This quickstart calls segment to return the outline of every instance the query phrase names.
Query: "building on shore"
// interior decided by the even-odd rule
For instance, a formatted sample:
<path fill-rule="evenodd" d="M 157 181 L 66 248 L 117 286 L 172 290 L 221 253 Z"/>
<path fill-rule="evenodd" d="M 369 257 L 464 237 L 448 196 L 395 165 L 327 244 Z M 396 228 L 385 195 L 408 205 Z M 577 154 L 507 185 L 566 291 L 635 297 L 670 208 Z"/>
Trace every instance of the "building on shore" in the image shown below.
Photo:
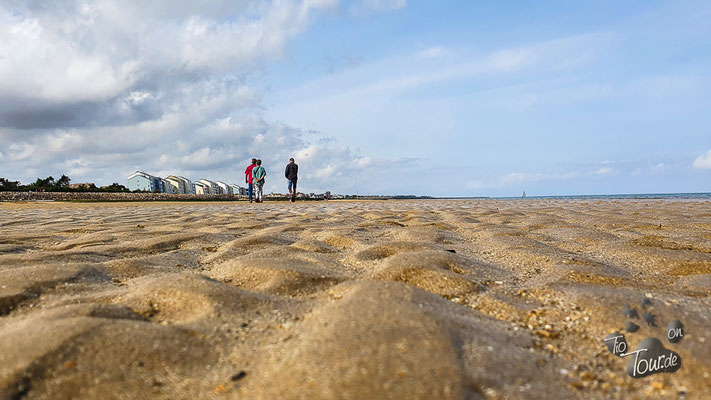
<path fill-rule="evenodd" d="M 204 195 L 205 194 L 211 194 L 210 192 L 211 186 L 200 181 L 196 181 L 194 184 L 196 194 Z"/>
<path fill-rule="evenodd" d="M 153 192 L 165 192 L 163 181 L 161 178 L 151 175 L 141 171 L 137 171 L 132 174 L 128 176 L 127 181 L 128 182 L 127 186 L 129 190 L 134 191 L 138 190 L 142 191 Z"/>
<path fill-rule="evenodd" d="M 175 194 L 179 194 L 179 188 L 171 183 L 168 179 L 162 178 L 161 179 L 163 186 L 163 191 L 164 193 Z"/>
<path fill-rule="evenodd" d="M 191 180 L 188 179 L 182 176 L 177 176 L 177 178 L 183 181 L 185 189 L 184 193 L 187 194 L 195 194 L 195 189 L 194 185 Z"/>
<path fill-rule="evenodd" d="M 164 180 L 166 184 L 166 192 L 171 193 L 183 194 L 182 182 L 178 180 L 176 180 L 174 176 L 170 176 L 164 179 Z"/>
<path fill-rule="evenodd" d="M 234 195 L 248 195 L 248 189 L 244 187 L 242 187 L 236 184 L 230 184 L 229 186 L 231 187 Z"/>
<path fill-rule="evenodd" d="M 221 181 L 217 181 L 215 182 L 222 192 L 221 194 L 235 195 L 234 194 L 232 187 L 226 183 Z"/>
<path fill-rule="evenodd" d="M 204 179 L 194 182 L 182 176 L 175 175 L 171 175 L 165 178 L 154 176 L 141 171 L 136 171 L 127 178 L 128 182 L 128 189 L 132 191 L 141 190 L 139 191 L 156 192 L 175 194 L 201 194 L 218 195 L 222 194 L 237 195 L 247 195 L 247 189 L 234 184 L 228 184 L 222 181 L 212 181 L 208 179 Z"/>
<path fill-rule="evenodd" d="M 201 183 L 209 188 L 208 193 L 203 193 L 206 194 L 210 194 L 214 195 L 218 194 L 222 194 L 221 188 L 218 186 L 216 182 L 206 179 L 202 179 L 196 182 L 197 183 Z"/>
<path fill-rule="evenodd" d="M 189 179 L 179 176 L 171 175 L 164 179 L 176 190 L 175 193 L 182 194 L 194 194 L 195 190 L 192 183 Z"/>

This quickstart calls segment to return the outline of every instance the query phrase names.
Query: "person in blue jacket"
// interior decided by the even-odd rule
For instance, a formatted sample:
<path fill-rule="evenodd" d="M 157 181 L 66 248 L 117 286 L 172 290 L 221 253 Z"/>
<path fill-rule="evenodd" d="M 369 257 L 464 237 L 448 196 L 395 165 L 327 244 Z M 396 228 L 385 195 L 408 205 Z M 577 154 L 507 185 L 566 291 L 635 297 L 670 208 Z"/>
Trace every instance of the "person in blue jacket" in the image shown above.
<path fill-rule="evenodd" d="M 259 159 L 256 162 L 256 166 L 252 170 L 253 183 L 255 192 L 255 200 L 258 204 L 263 202 L 263 187 L 265 182 L 266 172 L 265 168 L 261 166 L 263 160 Z"/>

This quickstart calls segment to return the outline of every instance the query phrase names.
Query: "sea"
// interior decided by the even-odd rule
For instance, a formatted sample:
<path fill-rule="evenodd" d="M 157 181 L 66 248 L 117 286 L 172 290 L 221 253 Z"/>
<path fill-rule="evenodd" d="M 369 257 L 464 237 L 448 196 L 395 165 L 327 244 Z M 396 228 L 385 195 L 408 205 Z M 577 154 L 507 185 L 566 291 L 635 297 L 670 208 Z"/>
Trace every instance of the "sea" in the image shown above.
<path fill-rule="evenodd" d="M 525 198 L 521 196 L 515 197 L 489 197 L 492 199 L 519 199 L 523 200 L 530 199 L 565 199 L 588 200 L 624 199 L 642 199 L 647 200 L 651 199 L 670 200 L 711 200 L 711 192 L 706 192 L 702 193 L 658 193 L 636 194 L 613 194 L 591 195 L 570 195 L 548 196 L 531 196 L 527 195 Z"/>

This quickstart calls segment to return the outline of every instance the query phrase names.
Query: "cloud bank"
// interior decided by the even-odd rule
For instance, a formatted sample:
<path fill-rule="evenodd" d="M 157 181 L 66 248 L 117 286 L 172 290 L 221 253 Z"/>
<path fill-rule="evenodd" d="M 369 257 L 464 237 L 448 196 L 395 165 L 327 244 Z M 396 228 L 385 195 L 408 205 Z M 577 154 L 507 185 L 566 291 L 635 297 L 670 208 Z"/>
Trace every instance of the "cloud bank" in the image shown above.
<path fill-rule="evenodd" d="M 693 163 L 693 167 L 697 169 L 711 169 L 711 150 L 708 151 L 708 152 L 696 158 Z"/>
<path fill-rule="evenodd" d="M 281 171 L 290 156 L 295 156 L 312 180 L 302 187 L 318 190 L 332 189 L 341 175 L 356 176 L 368 167 L 363 158 L 344 145 L 331 141 L 319 141 L 320 135 L 277 121 L 265 120 L 262 92 L 255 80 L 268 64 L 283 57 L 287 42 L 307 29 L 319 15 L 340 8 L 338 0 L 214 1 L 199 4 L 189 1 L 123 1 L 12 1 L 0 3 L 0 53 L 13 55 L 0 58 L 0 176 L 27 181 L 41 175 L 68 173 L 75 180 L 94 180 L 98 183 L 123 182 L 128 174 L 137 169 L 156 174 L 182 174 L 198 180 L 203 177 L 241 183 L 246 161 L 255 155 L 263 159 L 272 176 L 267 185 L 267 191 L 281 189 Z"/>

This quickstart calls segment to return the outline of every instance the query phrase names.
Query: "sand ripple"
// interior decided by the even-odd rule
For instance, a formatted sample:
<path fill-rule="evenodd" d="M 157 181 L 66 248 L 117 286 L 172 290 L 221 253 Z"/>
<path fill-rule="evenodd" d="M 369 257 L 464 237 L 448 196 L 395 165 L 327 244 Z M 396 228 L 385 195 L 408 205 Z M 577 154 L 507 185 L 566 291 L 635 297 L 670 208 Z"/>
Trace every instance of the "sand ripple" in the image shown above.
<path fill-rule="evenodd" d="M 236 203 L 0 203 L 0 398 L 164 398 L 345 399 L 378 398 L 677 398 L 682 391 L 691 398 L 711 397 L 711 312 L 711 204 L 691 201 L 486 201 L 398 201 L 240 204 Z M 651 298 L 660 326 L 643 326 L 627 339 L 633 346 L 646 336 L 663 337 L 666 321 L 682 319 L 688 336 L 672 348 L 685 359 L 679 372 L 634 380 L 624 374 L 625 361 L 608 353 L 601 338 L 625 325 L 622 304 L 638 305 L 642 298 Z"/>

